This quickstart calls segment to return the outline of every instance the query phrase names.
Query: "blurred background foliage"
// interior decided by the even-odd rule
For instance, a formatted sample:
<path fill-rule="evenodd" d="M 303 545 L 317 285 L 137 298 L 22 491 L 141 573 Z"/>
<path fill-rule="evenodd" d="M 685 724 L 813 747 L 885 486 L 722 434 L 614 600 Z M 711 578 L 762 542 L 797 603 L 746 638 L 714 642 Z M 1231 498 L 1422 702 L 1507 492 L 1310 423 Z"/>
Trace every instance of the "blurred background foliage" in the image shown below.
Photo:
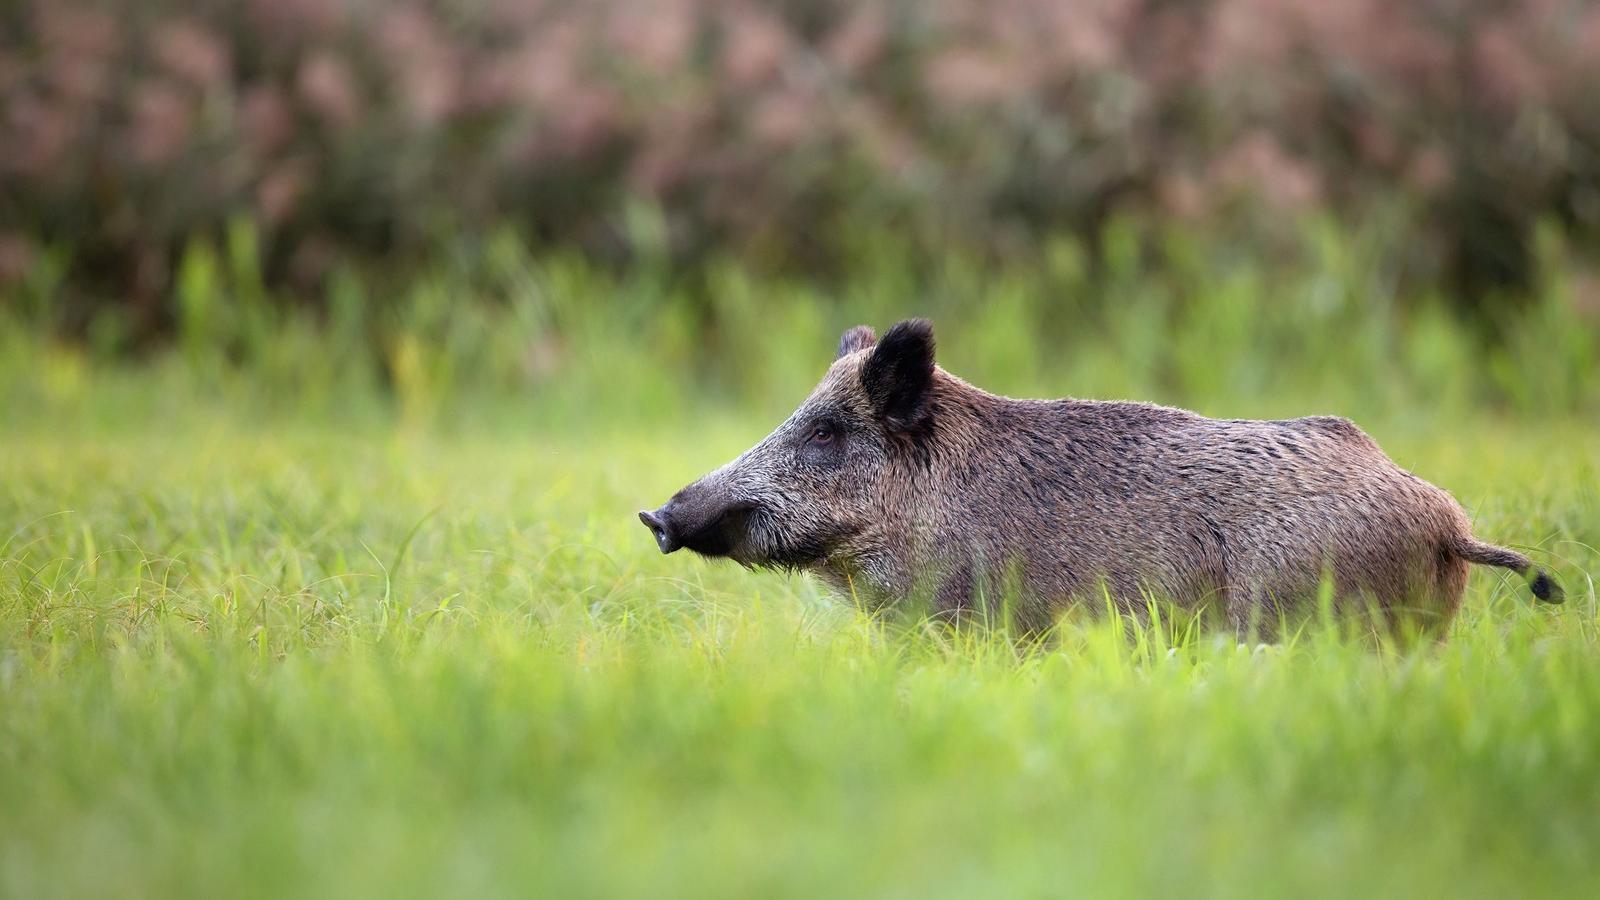
<path fill-rule="evenodd" d="M 18 340 L 9 364 L 73 372 L 73 357 L 116 358 L 164 347 L 219 373 L 245 368 L 299 397 L 350 381 L 385 389 L 416 415 L 434 415 L 459 386 L 491 386 L 583 404 L 625 380 L 642 413 L 674 407 L 669 367 L 748 401 L 815 368 L 840 327 L 907 314 L 933 314 L 948 335 L 946 362 L 968 360 L 1000 390 L 1134 394 L 1199 404 L 1266 393 L 1374 406 L 1441 397 L 1537 412 L 1595 407 L 1600 275 L 1593 263 L 1600 219 L 1600 5 L 1572 0 L 1339 0 L 943 0 L 936 2 L 797 0 L 439 0 L 18 0 L 0 7 L 0 302 L 8 331 L 66 339 L 49 349 Z"/>

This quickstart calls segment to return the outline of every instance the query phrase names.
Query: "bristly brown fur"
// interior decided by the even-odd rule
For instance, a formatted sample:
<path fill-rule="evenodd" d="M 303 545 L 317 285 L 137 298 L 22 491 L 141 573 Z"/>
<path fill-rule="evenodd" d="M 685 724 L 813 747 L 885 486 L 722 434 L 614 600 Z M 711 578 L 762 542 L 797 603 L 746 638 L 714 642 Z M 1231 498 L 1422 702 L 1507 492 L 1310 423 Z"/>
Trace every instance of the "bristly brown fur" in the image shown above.
<path fill-rule="evenodd" d="M 1220 420 L 1146 403 L 1078 400 L 1016 400 L 989 394 L 935 366 L 932 328 L 920 319 L 898 324 L 874 344 L 865 326 L 845 332 L 836 361 L 812 395 L 780 428 L 744 455 L 679 493 L 683 506 L 704 518 L 728 503 L 758 509 L 754 525 L 727 555 L 750 564 L 810 568 L 844 592 L 880 607 L 921 595 L 953 618 L 996 603 L 1014 587 L 1010 614 L 1025 628 L 1044 627 L 1073 600 L 1106 596 L 1132 612 L 1154 595 L 1193 610 L 1210 604 L 1243 630 L 1307 608 L 1324 579 L 1331 579 L 1337 608 L 1378 608 L 1393 618 L 1442 627 L 1459 607 L 1469 562 L 1503 566 L 1531 576 L 1534 595 L 1559 603 L 1561 588 L 1520 554 L 1474 540 L 1463 511 L 1450 495 L 1395 465 L 1354 423 L 1330 415 L 1280 421 Z"/>

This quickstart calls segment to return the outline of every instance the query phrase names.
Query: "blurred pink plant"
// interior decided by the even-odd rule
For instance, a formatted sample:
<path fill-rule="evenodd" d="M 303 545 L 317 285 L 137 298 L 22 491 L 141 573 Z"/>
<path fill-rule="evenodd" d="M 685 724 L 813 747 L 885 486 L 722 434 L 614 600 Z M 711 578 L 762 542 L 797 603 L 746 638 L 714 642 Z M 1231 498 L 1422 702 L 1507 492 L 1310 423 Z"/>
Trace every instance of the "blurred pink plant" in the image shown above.
<path fill-rule="evenodd" d="M 114 280 L 156 284 L 188 236 L 253 212 L 296 278 L 326 270 L 341 253 L 389 252 L 441 213 L 474 228 L 511 218 L 557 240 L 603 243 L 628 193 L 659 199 L 675 239 L 692 246 L 812 248 L 832 223 L 890 208 L 981 244 L 1020 227 L 1092 231 L 1121 208 L 1218 222 L 1248 205 L 1278 211 L 1354 210 L 1401 195 L 1421 211 L 1421 237 L 1446 245 L 1474 226 L 1456 202 L 1468 184 L 1493 196 L 1473 199 L 1526 237 L 1539 217 L 1557 215 L 1574 228 L 1600 228 L 1600 173 L 1581 151 L 1600 136 L 1600 9 L 1588 0 L 1438 0 L 1409 4 L 1378 0 L 957 0 L 788 3 L 763 0 L 149 0 L 134 12 L 122 0 L 27 0 L 21 28 L 0 32 L 0 184 L 17 211 L 6 223 L 86 221 Z"/>
<path fill-rule="evenodd" d="M 953 106 L 977 106 L 1003 102 L 1019 95 L 1020 71 L 997 52 L 957 47 L 935 55 L 927 66 L 926 84 L 931 96 L 942 104 Z"/>
<path fill-rule="evenodd" d="M 1309 165 L 1286 152 L 1277 140 L 1269 134 L 1259 131 L 1247 135 L 1216 160 L 1209 174 L 1212 181 L 1219 187 L 1238 196 L 1246 196 L 1277 209 L 1291 210 L 1308 207 L 1319 198 L 1320 187 L 1318 177 Z"/>
<path fill-rule="evenodd" d="M 257 208 L 264 222 L 269 226 L 277 225 L 289 218 L 306 190 L 310 180 L 310 174 L 304 160 L 289 160 L 268 171 L 256 189 Z"/>
<path fill-rule="evenodd" d="M 309 56 L 300 66 L 298 78 L 298 90 L 308 106 L 334 126 L 346 127 L 354 123 L 361 110 L 355 82 L 346 64 L 329 52 L 319 51 Z"/>
<path fill-rule="evenodd" d="M 281 89 L 273 84 L 262 84 L 248 88 L 240 100 L 238 111 L 244 145 L 258 158 L 266 158 L 292 141 L 296 135 L 293 109 Z"/>
<path fill-rule="evenodd" d="M 603 34 L 604 42 L 615 49 L 617 55 L 630 65 L 653 77 L 670 78 L 681 71 L 696 39 L 699 25 L 697 13 L 692 4 L 678 0 L 630 0 L 616 4 L 607 11 Z"/>
<path fill-rule="evenodd" d="M 799 90 L 779 88 L 768 92 L 755 101 L 750 132 L 757 142 L 776 150 L 787 150 L 799 144 L 821 124 L 817 119 L 817 110 L 814 99 Z"/>
<path fill-rule="evenodd" d="M 889 35 L 887 16 L 882 6 L 863 4 L 854 8 L 841 24 L 825 38 L 824 51 L 829 58 L 844 71 L 854 73 L 878 61 L 885 50 Z"/>
<path fill-rule="evenodd" d="M 411 5 L 401 5 L 383 13 L 378 24 L 376 45 L 386 65 L 388 79 L 394 86 L 412 126 L 421 129 L 437 126 L 453 112 L 460 95 L 460 76 L 457 50 L 447 39 L 432 16 L 421 8 Z"/>
<path fill-rule="evenodd" d="M 772 77 L 795 51 L 787 29 L 781 21 L 754 8 L 753 4 L 737 6 L 722 15 L 723 73 L 735 88 L 754 89 Z"/>
<path fill-rule="evenodd" d="M 171 74 L 197 87 L 204 87 L 223 82 L 228 78 L 231 65 L 229 48 L 206 27 L 192 20 L 175 20 L 156 27 L 153 39 L 155 57 Z"/>
<path fill-rule="evenodd" d="M 132 102 L 133 117 L 129 135 L 130 148 L 136 160 L 144 166 L 159 166 L 176 161 L 188 144 L 193 123 L 192 105 L 186 96 L 172 83 L 151 80 L 135 86 Z"/>
<path fill-rule="evenodd" d="M 0 231 L 0 287 L 21 280 L 34 266 L 37 255 L 30 241 L 22 235 Z"/>

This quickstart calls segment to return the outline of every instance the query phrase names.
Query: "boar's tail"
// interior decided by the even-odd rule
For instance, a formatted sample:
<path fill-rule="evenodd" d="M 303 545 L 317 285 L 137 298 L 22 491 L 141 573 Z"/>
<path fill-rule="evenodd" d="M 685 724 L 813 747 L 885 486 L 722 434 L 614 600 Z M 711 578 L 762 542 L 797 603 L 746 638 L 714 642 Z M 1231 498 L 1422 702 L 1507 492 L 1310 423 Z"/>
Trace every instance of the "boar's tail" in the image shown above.
<path fill-rule="evenodd" d="M 1564 601 L 1564 590 L 1545 570 L 1537 568 L 1526 556 L 1509 549 L 1482 542 L 1468 536 L 1463 536 L 1452 543 L 1451 548 L 1456 555 L 1470 562 L 1510 569 L 1528 579 L 1530 590 L 1537 599 L 1549 603 L 1558 604 Z"/>

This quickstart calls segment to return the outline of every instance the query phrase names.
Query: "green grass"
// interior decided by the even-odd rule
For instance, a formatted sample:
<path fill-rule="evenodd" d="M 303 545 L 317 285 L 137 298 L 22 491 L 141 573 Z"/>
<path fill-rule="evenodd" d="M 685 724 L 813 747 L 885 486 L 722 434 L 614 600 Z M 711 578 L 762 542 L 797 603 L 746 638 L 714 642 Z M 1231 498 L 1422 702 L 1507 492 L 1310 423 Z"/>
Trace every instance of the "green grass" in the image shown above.
<path fill-rule="evenodd" d="M 660 555 L 632 515 L 759 437 L 771 423 L 724 412 L 662 424 L 551 425 L 536 418 L 492 418 L 452 428 L 411 427 L 377 414 L 348 423 L 161 399 L 167 376 L 145 371 L 97 377 L 45 372 L 38 393 L 82 393 L 80 415 L 13 404 L 0 455 L 0 896 L 1001 896 L 1577 896 L 1600 889 L 1594 834 L 1600 803 L 1600 637 L 1593 572 L 1600 570 L 1600 427 L 1571 420 L 1503 421 L 1481 415 L 1363 421 L 1398 461 L 1457 493 L 1485 538 L 1526 546 L 1554 565 L 1571 598 L 1564 608 L 1535 606 L 1517 581 L 1480 569 L 1447 642 L 1403 651 L 1314 629 L 1278 647 L 1240 646 L 1223 635 L 1126 635 L 1112 622 L 1072 621 L 1049 647 L 1029 652 L 996 637 L 864 618 L 811 581 Z"/>

